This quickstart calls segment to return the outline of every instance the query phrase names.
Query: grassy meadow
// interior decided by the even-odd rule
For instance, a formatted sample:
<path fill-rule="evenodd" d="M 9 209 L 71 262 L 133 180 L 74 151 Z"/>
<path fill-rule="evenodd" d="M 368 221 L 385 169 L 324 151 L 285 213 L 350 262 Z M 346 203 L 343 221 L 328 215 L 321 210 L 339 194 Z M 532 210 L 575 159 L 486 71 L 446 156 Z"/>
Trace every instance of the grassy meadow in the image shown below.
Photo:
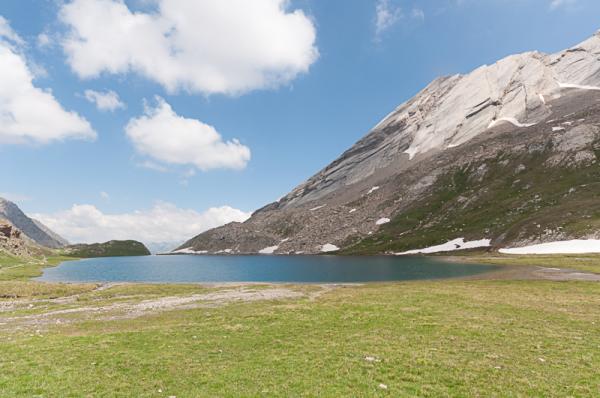
<path fill-rule="evenodd" d="M 59 258 L 26 262 L 2 256 L 0 270 L 0 396 L 13 397 L 134 397 L 343 396 L 558 396 L 599 396 L 600 384 L 600 283 L 580 282 L 477 280 L 426 281 L 339 286 L 301 285 L 202 286 L 198 285 L 142 285 L 50 284 L 27 281 L 28 276 L 38 274 L 43 266 L 57 264 Z M 255 300 L 221 300 L 218 295 L 241 289 L 252 294 L 277 290 L 291 292 L 294 296 Z M 166 310 L 154 303 L 190 297 L 203 297 L 192 306 L 176 306 Z M 577 265 L 598 272 L 599 258 Z M 570 265 L 573 259 L 555 257 L 551 265 Z M 528 259 L 511 259 L 526 266 Z"/>

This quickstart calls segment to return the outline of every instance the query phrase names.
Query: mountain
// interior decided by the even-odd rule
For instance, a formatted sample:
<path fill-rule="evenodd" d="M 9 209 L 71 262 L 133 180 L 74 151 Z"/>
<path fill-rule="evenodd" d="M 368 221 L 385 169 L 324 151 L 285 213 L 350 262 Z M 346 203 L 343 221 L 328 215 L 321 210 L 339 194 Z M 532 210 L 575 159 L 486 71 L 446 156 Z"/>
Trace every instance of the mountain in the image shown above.
<path fill-rule="evenodd" d="M 401 105 L 336 160 L 281 199 L 258 210 L 245 223 L 234 223 L 199 234 L 177 249 L 184 252 L 235 253 L 315 253 L 340 249 L 345 253 L 368 254 L 398 252 L 440 244 L 460 238 L 471 241 L 490 240 L 492 247 L 538 243 L 547 241 L 600 236 L 600 82 L 600 32 L 580 44 L 555 54 L 531 52 L 507 57 L 490 66 L 483 66 L 466 75 L 455 75 L 436 79 L 413 98 Z"/>
<path fill-rule="evenodd" d="M 27 237 L 39 245 L 50 248 L 60 248 L 68 244 L 66 240 L 55 233 L 38 221 L 30 218 L 22 212 L 18 206 L 14 203 L 0 197 L 0 219 L 4 219 L 17 228 Z"/>
<path fill-rule="evenodd" d="M 70 256 L 83 258 L 102 257 L 135 256 L 143 256 L 152 254 L 141 242 L 131 240 L 121 241 L 113 240 L 104 243 L 84 244 L 78 244 L 69 246 L 65 248 L 65 254 Z"/>

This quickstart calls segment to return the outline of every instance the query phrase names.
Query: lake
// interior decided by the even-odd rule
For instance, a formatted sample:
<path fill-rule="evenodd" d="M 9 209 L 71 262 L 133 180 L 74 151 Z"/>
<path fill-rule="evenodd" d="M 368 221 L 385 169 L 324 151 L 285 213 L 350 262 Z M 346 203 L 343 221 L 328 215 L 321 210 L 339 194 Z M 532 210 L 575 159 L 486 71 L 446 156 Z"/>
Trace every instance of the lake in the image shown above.
<path fill-rule="evenodd" d="M 490 271 L 498 268 L 498 266 L 451 263 L 425 257 L 398 257 L 388 256 L 366 257 L 326 256 L 217 256 L 170 255 L 166 256 L 116 257 L 86 259 L 64 262 L 56 267 L 45 269 L 43 275 L 36 280 L 51 282 L 133 282 L 166 283 L 231 282 L 282 282 L 305 283 L 340 283 L 414 280 L 449 278 L 468 276 Z"/>

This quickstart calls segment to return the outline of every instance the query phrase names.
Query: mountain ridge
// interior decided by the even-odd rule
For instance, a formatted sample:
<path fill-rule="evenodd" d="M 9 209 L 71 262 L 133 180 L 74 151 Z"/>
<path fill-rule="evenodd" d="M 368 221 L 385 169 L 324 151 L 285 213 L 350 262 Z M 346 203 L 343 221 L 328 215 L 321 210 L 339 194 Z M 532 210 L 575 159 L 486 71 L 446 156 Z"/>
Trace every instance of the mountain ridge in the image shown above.
<path fill-rule="evenodd" d="M 509 56 L 490 66 L 483 66 L 466 75 L 455 75 L 436 79 L 411 99 L 403 103 L 381 121 L 365 136 L 331 163 L 279 200 L 258 209 L 246 223 L 233 223 L 201 234 L 180 246 L 178 250 L 215 253 L 255 253 L 277 246 L 273 253 L 318 253 L 327 245 L 334 245 L 345 250 L 384 235 L 388 241 L 406 241 L 413 245 L 423 245 L 458 238 L 461 231 L 445 234 L 433 234 L 434 238 L 407 239 L 425 226 L 420 225 L 413 231 L 391 231 L 391 226 L 399 223 L 403 213 L 412 211 L 434 197 L 447 176 L 460 170 L 471 175 L 482 174 L 481 184 L 497 190 L 503 189 L 486 180 L 500 161 L 516 169 L 520 168 L 515 159 L 533 168 L 531 178 L 535 179 L 544 169 L 561 170 L 567 175 L 573 167 L 590 167 L 590 179 L 597 161 L 598 120 L 600 93 L 600 33 L 596 34 L 578 45 L 554 54 L 531 52 Z M 465 238 L 481 239 L 490 238 L 493 244 L 516 244 L 543 239 L 536 235 L 510 240 L 505 230 L 487 228 Z M 417 248 L 400 245 L 374 245 L 381 249 L 373 251 L 364 247 L 356 252 L 376 253 Z M 437 212 L 448 212 L 442 206 L 421 215 L 424 219 Z M 464 191 L 472 196 L 464 200 L 473 204 L 481 193 Z M 532 182 L 530 189 L 538 187 L 545 192 L 545 181 Z M 516 192 L 515 197 L 527 202 L 526 193 Z"/>
<path fill-rule="evenodd" d="M 34 242 L 44 247 L 56 249 L 68 245 L 68 241 L 57 234 L 40 222 L 29 217 L 14 203 L 6 199 L 0 197 L 0 219 L 4 219 L 17 228 L 28 238 Z"/>

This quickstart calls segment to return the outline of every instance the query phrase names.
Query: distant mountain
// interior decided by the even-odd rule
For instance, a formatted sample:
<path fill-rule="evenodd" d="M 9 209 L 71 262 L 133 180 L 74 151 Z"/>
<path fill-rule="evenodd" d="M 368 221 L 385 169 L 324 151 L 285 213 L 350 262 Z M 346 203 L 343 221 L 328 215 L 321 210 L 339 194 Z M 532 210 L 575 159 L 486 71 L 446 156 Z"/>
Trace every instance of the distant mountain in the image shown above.
<path fill-rule="evenodd" d="M 329 165 L 281 199 L 258 210 L 245 223 L 234 223 L 202 233 L 180 246 L 179 250 L 214 253 L 314 253 L 339 249 L 346 253 L 376 253 L 397 252 L 440 244 L 459 238 L 470 240 L 490 240 L 493 247 L 600 236 L 600 95 L 600 32 L 575 47 L 551 55 L 533 52 L 510 56 L 490 66 L 483 66 L 468 74 L 439 78 L 383 119 L 372 131 Z"/>
<path fill-rule="evenodd" d="M 178 242 L 145 242 L 146 246 L 150 251 L 152 253 L 156 254 L 167 253 L 173 250 L 177 247 L 181 245 L 183 243 L 180 241 Z"/>
<path fill-rule="evenodd" d="M 140 242 L 131 240 L 121 241 L 113 240 L 105 243 L 83 244 L 77 244 L 66 247 L 64 251 L 69 256 L 85 258 L 100 257 L 136 256 L 143 256 L 151 254 L 144 244 Z"/>
<path fill-rule="evenodd" d="M 2 198 L 0 198 L 0 219 L 4 219 L 17 228 L 27 237 L 39 245 L 50 248 L 60 248 L 68 244 L 66 240 L 45 226 L 41 222 L 32 219 L 25 215 L 15 203 Z"/>

